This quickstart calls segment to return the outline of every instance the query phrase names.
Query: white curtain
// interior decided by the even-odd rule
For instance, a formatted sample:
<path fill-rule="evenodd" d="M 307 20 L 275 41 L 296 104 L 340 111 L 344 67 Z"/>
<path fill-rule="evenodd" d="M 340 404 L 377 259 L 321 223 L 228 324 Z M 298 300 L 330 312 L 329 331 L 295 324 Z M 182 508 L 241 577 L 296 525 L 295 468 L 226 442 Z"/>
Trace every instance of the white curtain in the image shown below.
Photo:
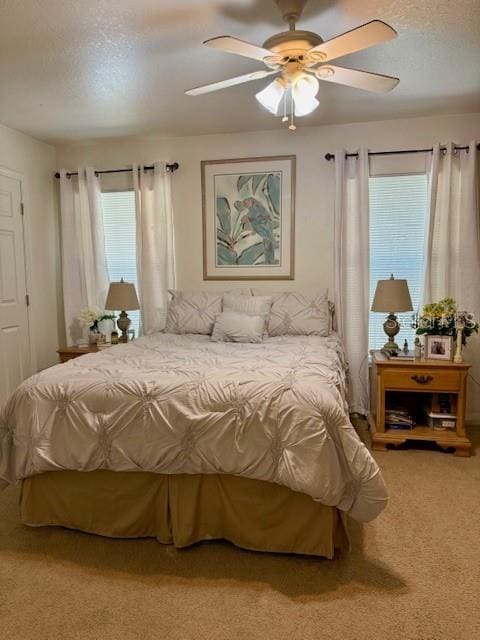
<path fill-rule="evenodd" d="M 369 174 L 368 151 L 362 148 L 356 157 L 347 157 L 345 150 L 336 150 L 335 155 L 336 183 L 335 200 L 334 242 L 335 270 L 335 302 L 338 331 L 344 343 L 349 369 L 349 403 L 350 411 L 366 414 L 368 407 L 368 361 L 369 283 L 369 209 L 368 180 Z"/>
<path fill-rule="evenodd" d="M 438 144 L 434 146 L 428 174 L 429 182 L 429 207 L 426 238 L 426 262 L 424 288 L 424 303 L 435 302 L 446 297 L 453 297 L 457 302 L 459 310 L 466 310 L 474 313 L 476 320 L 480 321 L 480 237 L 477 154 L 476 143 L 471 141 L 467 150 L 457 150 L 452 142 L 446 145 L 446 151 L 442 152 Z M 468 339 L 464 357 L 473 364 L 472 373 L 475 378 L 480 381 L 480 337 L 474 335 Z M 477 388 L 473 389 L 469 395 L 472 402 L 470 409 L 476 412 L 480 411 L 480 395 Z"/>
<path fill-rule="evenodd" d="M 133 165 L 133 172 L 137 214 L 137 267 L 141 316 L 142 332 L 147 335 L 161 330 L 165 327 L 168 299 L 168 289 L 175 286 L 174 230 L 173 225 L 173 213 L 171 189 L 171 177 L 165 162 L 156 162 L 153 171 L 145 171 L 143 165 Z"/>
<path fill-rule="evenodd" d="M 108 289 L 108 276 L 106 263 L 100 185 L 93 168 L 78 168 L 78 176 L 67 177 L 67 170 L 60 171 L 60 200 L 62 239 L 62 267 L 64 306 L 67 340 L 74 343 L 83 339 L 84 330 L 78 322 L 77 316 L 84 307 L 93 306 L 104 307 Z"/>

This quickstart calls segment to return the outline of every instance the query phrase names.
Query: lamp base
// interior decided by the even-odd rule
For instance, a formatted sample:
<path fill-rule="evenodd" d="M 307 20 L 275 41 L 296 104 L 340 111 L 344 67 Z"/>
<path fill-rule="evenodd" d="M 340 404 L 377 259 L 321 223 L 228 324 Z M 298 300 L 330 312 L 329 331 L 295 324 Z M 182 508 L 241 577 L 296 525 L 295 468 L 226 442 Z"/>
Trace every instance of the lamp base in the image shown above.
<path fill-rule="evenodd" d="M 122 333 L 119 338 L 119 343 L 128 343 L 128 336 L 127 332 L 129 328 L 131 323 L 131 319 L 130 319 L 125 311 L 121 311 L 119 318 L 117 321 L 117 327 Z"/>
<path fill-rule="evenodd" d="M 381 350 L 389 353 L 400 351 L 398 344 L 394 341 L 394 337 L 398 334 L 400 330 L 400 326 L 398 322 L 397 318 L 394 313 L 390 313 L 387 317 L 386 322 L 383 324 L 383 328 L 388 337 L 388 341 Z"/>
<path fill-rule="evenodd" d="M 397 343 L 392 340 L 391 342 L 390 340 L 381 348 L 381 352 L 388 354 L 395 353 L 399 353 L 400 349 Z"/>

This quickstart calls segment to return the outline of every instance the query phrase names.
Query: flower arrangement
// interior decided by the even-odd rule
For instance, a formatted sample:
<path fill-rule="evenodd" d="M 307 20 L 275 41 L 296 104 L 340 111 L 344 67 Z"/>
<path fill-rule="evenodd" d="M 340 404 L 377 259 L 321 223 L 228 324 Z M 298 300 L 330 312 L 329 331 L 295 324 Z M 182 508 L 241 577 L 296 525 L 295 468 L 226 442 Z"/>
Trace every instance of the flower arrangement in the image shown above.
<path fill-rule="evenodd" d="M 96 331 L 98 328 L 98 322 L 104 320 L 114 320 L 116 315 L 110 314 L 96 306 L 91 307 L 86 307 L 79 313 L 78 319 L 82 327 L 88 327 L 92 331 Z"/>
<path fill-rule="evenodd" d="M 426 304 L 423 309 L 422 315 L 415 314 L 414 318 L 413 327 L 418 335 L 443 335 L 456 337 L 457 329 L 462 329 L 462 344 L 466 345 L 466 338 L 479 331 L 479 324 L 476 322 L 472 313 L 465 311 L 458 311 L 456 301 L 452 298 L 445 298 L 436 303 Z"/>
<path fill-rule="evenodd" d="M 98 326 L 98 322 L 101 318 L 103 313 L 99 307 L 94 306 L 90 307 L 86 307 L 82 309 L 78 317 L 79 321 L 82 327 L 87 327 L 91 330 L 95 330 Z"/>

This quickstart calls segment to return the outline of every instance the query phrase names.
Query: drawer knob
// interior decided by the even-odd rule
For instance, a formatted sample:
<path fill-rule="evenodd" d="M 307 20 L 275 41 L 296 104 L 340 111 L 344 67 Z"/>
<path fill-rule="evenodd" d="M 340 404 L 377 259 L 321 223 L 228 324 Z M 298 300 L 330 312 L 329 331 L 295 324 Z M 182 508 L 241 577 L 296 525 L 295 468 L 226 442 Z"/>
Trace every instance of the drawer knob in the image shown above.
<path fill-rule="evenodd" d="M 427 384 L 433 380 L 433 376 L 427 375 L 415 375 L 411 376 L 411 379 L 419 384 Z"/>

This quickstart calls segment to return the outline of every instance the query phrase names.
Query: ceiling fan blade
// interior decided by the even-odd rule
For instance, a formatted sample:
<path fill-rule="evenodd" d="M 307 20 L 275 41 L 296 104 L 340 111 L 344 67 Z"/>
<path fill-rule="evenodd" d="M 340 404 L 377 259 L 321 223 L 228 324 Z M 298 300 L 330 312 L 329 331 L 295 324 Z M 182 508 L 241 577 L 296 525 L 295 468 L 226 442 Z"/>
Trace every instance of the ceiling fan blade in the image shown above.
<path fill-rule="evenodd" d="M 231 36 L 221 36 L 206 40 L 203 44 L 208 46 L 217 49 L 230 53 L 262 61 L 267 57 L 271 57 L 275 55 L 272 51 Z"/>
<path fill-rule="evenodd" d="M 398 85 L 399 79 L 394 77 L 330 65 L 326 65 L 318 68 L 314 71 L 317 78 L 321 80 L 337 83 L 377 93 L 385 93 L 390 91 Z"/>
<path fill-rule="evenodd" d="M 247 82 L 263 78 L 280 72 L 277 70 L 260 70 L 254 72 L 206 85 L 195 88 L 185 91 L 186 94 L 194 96 L 204 94 Z"/>
<path fill-rule="evenodd" d="M 315 47 L 309 50 L 309 54 L 323 53 L 326 57 L 319 61 L 324 62 L 362 50 L 381 43 L 386 42 L 396 37 L 397 33 L 390 25 L 378 20 L 372 21 L 338 36 Z"/>

